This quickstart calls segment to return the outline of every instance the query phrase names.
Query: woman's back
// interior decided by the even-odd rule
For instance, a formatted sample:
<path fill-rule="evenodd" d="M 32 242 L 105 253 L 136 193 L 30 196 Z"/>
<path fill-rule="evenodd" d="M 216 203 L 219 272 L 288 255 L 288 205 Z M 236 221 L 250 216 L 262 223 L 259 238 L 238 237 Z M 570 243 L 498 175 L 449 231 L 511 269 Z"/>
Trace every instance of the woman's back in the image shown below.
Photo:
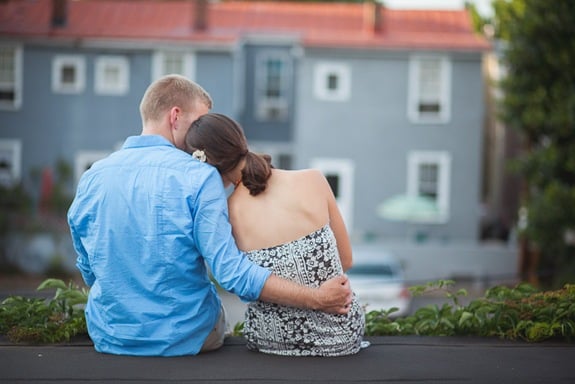
<path fill-rule="evenodd" d="M 269 269 L 276 275 L 305 285 L 317 287 L 331 277 L 341 274 L 351 263 L 351 253 L 347 234 L 333 194 L 324 176 L 316 170 L 287 171 L 274 169 L 263 193 L 251 196 L 245 187 L 239 186 L 230 198 L 229 205 L 232 228 L 239 248 L 245 251 L 250 260 Z M 267 353 L 298 356 L 304 355 L 333 356 L 352 354 L 359 351 L 365 324 L 363 310 L 355 298 L 346 316 L 332 315 L 320 312 L 276 305 L 258 301 L 248 305 L 244 330 L 248 348 Z M 334 227 L 341 232 L 338 239 Z M 345 253 L 344 264 L 340 252 Z"/>
<path fill-rule="evenodd" d="M 239 248 L 245 251 L 260 249 L 282 244 L 306 235 L 329 223 L 329 216 L 328 205 L 321 174 L 315 170 L 289 171 L 274 169 L 264 192 L 256 196 L 251 196 L 246 188 L 240 186 L 229 199 L 230 219 Z"/>

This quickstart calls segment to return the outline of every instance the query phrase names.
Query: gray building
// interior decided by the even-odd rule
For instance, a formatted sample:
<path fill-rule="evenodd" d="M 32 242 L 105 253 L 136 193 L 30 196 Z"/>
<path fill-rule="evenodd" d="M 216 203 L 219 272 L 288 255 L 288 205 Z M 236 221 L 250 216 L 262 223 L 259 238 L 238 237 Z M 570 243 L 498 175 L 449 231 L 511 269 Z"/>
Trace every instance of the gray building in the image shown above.
<path fill-rule="evenodd" d="M 215 100 L 214 111 L 230 115 L 241 122 L 253 150 L 270 153 L 277 167 L 292 169 L 316 167 L 322 170 L 332 185 L 354 243 L 461 245 L 478 248 L 482 205 L 483 128 L 485 119 L 483 57 L 491 49 L 487 41 L 474 33 L 466 10 L 394 10 L 369 2 L 362 4 L 327 3 L 164 1 L 113 1 L 22 0 L 0 2 L 0 181 L 5 185 L 21 183 L 38 196 L 38 185 L 29 177 L 34 170 L 51 168 L 59 158 L 71 165 L 76 181 L 91 164 L 119 147 L 127 136 L 140 134 L 139 101 L 149 83 L 166 73 L 180 73 L 202 84 Z M 397 196 L 424 197 L 437 209 L 432 215 L 390 221 L 377 212 L 382 203 Z"/>

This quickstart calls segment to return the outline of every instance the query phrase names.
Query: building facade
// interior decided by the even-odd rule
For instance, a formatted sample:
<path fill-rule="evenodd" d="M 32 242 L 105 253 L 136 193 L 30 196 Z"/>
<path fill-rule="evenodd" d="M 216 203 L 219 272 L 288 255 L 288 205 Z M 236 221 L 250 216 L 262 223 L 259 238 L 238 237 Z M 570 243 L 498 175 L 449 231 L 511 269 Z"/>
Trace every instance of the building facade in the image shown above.
<path fill-rule="evenodd" d="M 290 169 L 313 167 L 321 169 L 330 181 L 354 242 L 398 240 L 440 243 L 478 243 L 482 208 L 483 127 L 485 120 L 483 58 L 490 48 L 488 42 L 474 33 L 466 10 L 392 10 L 375 3 L 331 3 L 164 1 L 107 1 L 11 0 L 0 3 L 0 181 L 4 185 L 21 183 L 36 193 L 37 187 L 29 175 L 35 170 L 50 167 L 60 158 L 72 166 L 75 181 L 94 162 L 120 147 L 125 137 L 141 133 L 138 105 L 149 82 L 167 73 L 180 73 L 200 83 L 215 99 L 214 111 L 229 115 L 241 122 L 253 150 L 272 154 L 275 166 Z M 425 197 L 436 205 L 437 213 L 424 218 L 399 221 L 387 220 L 378 213 L 378 207 L 389 198 L 400 195 Z"/>

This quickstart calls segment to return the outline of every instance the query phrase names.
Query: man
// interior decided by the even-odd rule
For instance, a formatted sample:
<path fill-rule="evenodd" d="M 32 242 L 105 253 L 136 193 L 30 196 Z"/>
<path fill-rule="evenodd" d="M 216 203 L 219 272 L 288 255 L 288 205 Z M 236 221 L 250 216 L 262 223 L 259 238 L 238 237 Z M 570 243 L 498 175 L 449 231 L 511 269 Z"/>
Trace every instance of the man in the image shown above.
<path fill-rule="evenodd" d="M 91 287 L 85 311 L 89 334 L 98 352 L 129 355 L 170 356 L 194 354 L 219 348 L 223 343 L 225 328 L 225 314 L 215 288 L 209 278 L 207 267 L 222 287 L 247 301 L 259 299 L 280 304 L 344 314 L 348 312 L 352 294 L 346 276 L 339 276 L 314 289 L 287 281 L 250 262 L 236 247 L 229 223 L 225 192 L 221 177 L 215 168 L 196 160 L 183 151 L 185 135 L 191 123 L 211 109 L 212 101 L 208 93 L 198 85 L 181 76 L 171 74 L 152 83 L 145 93 L 140 105 L 143 128 L 141 135 L 129 137 L 120 150 L 93 165 L 81 178 L 75 198 L 68 212 L 68 220 L 77 257 L 77 265 L 86 284 Z"/>

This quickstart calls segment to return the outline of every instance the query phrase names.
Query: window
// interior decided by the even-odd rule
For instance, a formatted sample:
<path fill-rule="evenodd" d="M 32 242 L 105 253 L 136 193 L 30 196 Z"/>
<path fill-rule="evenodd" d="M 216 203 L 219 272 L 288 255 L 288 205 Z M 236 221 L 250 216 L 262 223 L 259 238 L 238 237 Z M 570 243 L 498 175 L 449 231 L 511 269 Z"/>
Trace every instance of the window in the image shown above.
<path fill-rule="evenodd" d="M 292 169 L 293 165 L 291 164 L 293 163 L 291 154 L 280 153 L 274 158 L 272 158 L 272 161 L 275 167 L 281 169 L 285 169 L 287 170 Z"/>
<path fill-rule="evenodd" d="M 340 179 L 339 175 L 336 173 L 328 173 L 326 174 L 325 175 L 326 179 L 336 199 L 341 196 L 340 189 L 340 184 L 339 186 Z"/>
<path fill-rule="evenodd" d="M 97 94 L 112 95 L 122 95 L 127 93 L 129 89 L 129 62 L 127 58 L 119 56 L 108 56 L 104 57 L 97 57 L 95 64 L 95 91 Z"/>
<path fill-rule="evenodd" d="M 250 143 L 250 150 L 255 153 L 259 153 L 266 154 L 270 155 L 272 159 L 272 165 L 276 168 L 290 170 L 293 166 L 293 162 L 292 149 L 289 145 L 274 143 L 258 142 L 254 142 Z"/>
<path fill-rule="evenodd" d="M 314 73 L 314 94 L 318 99 L 328 101 L 344 101 L 349 100 L 351 88 L 351 78 L 350 69 L 346 64 L 332 63 L 320 63 L 316 65 Z"/>
<path fill-rule="evenodd" d="M 264 54 L 260 55 L 256 63 L 256 109 L 255 114 L 257 119 L 264 121 L 285 121 L 288 116 L 288 100 L 291 70 L 289 56 L 283 52 L 267 52 Z"/>
<path fill-rule="evenodd" d="M 341 159 L 320 158 L 312 160 L 310 167 L 320 170 L 326 178 L 336 198 L 337 203 L 347 228 L 350 233 L 353 231 L 353 205 L 354 165 L 353 161 L 348 159 Z"/>
<path fill-rule="evenodd" d="M 450 171 L 451 157 L 447 152 L 437 151 L 417 151 L 411 152 L 408 156 L 408 179 L 407 194 L 411 196 L 424 196 L 429 198 L 434 201 L 437 205 L 439 212 L 438 216 L 432 219 L 425 221 L 438 222 L 447 222 L 449 214 Z"/>
<path fill-rule="evenodd" d="M 21 141 L 13 139 L 0 139 L 0 185 L 4 187 L 11 187 L 19 183 L 21 176 Z"/>
<path fill-rule="evenodd" d="M 78 182 L 83 173 L 91 167 L 93 163 L 108 156 L 112 152 L 102 151 L 91 151 L 85 150 L 78 153 L 75 158 L 74 173 L 76 184 Z"/>
<path fill-rule="evenodd" d="M 85 87 L 85 61 L 84 57 L 77 55 L 60 55 L 55 57 L 53 61 L 52 86 L 53 91 L 57 93 L 63 93 L 74 94 L 83 92 Z"/>
<path fill-rule="evenodd" d="M 419 123 L 445 123 L 449 121 L 450 117 L 450 108 L 451 66 L 449 60 L 443 57 L 415 57 L 410 60 L 409 89 L 408 114 L 412 122 Z"/>
<path fill-rule="evenodd" d="M 2 45 L 0 48 L 0 109 L 16 109 L 20 107 L 22 98 L 22 81 L 21 77 L 22 71 L 22 48 L 15 46 L 8 46 Z"/>
<path fill-rule="evenodd" d="M 171 74 L 179 74 L 191 79 L 195 79 L 195 56 L 193 53 L 181 51 L 161 51 L 155 53 L 153 59 L 153 78 L 157 79 L 163 76 Z"/>

